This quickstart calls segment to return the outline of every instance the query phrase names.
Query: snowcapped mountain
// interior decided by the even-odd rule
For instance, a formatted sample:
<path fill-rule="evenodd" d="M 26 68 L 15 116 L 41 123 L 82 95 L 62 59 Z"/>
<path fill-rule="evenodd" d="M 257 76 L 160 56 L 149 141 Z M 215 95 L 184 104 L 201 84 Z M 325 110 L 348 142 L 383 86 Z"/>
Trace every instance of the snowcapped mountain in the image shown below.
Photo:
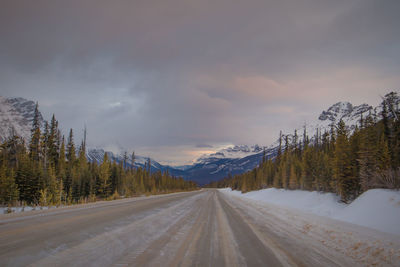
<path fill-rule="evenodd" d="M 367 104 L 363 104 L 355 106 L 348 102 L 338 102 L 330 107 L 325 111 L 320 114 L 317 121 L 306 126 L 308 136 L 312 139 L 316 135 L 317 131 L 321 134 L 325 132 L 330 132 L 332 127 L 336 126 L 340 120 L 344 120 L 343 121 L 350 132 L 354 131 L 356 127 L 360 127 L 361 118 L 365 119 L 369 114 L 377 121 L 381 119 L 382 115 L 383 105 L 381 104 L 375 107 Z M 396 94 L 387 94 L 384 99 L 387 105 L 388 115 L 393 117 L 392 113 L 391 108 L 397 109 L 400 104 L 400 97 Z M 303 139 L 301 137 L 303 129 L 296 129 L 299 136 L 299 140 Z M 289 138 L 293 136 L 292 134 L 288 134 Z M 390 104 L 393 107 L 389 107 Z"/>
<path fill-rule="evenodd" d="M 366 115 L 366 113 L 373 109 L 369 104 L 363 104 L 358 106 L 354 106 L 348 102 L 338 102 L 330 107 L 328 110 L 322 112 L 318 119 L 319 121 L 317 126 L 325 128 L 333 124 L 337 124 L 342 118 L 346 125 L 350 126 L 354 126 L 358 124 L 361 118 L 362 114 Z"/>
<path fill-rule="evenodd" d="M 34 101 L 27 100 L 23 98 L 6 98 L 0 96 L 0 141 L 3 141 L 7 138 L 14 133 L 19 136 L 23 137 L 27 144 L 30 140 L 32 123 L 34 116 L 35 105 L 36 105 Z M 40 113 L 40 119 L 43 124 L 43 118 Z"/>
<path fill-rule="evenodd" d="M 233 175 L 252 170 L 255 167 L 262 161 L 264 147 L 256 146 L 250 148 L 246 146 L 236 146 L 226 149 L 224 149 L 213 154 L 207 155 L 200 157 L 192 167 L 185 170 L 185 178 L 191 179 L 201 184 L 207 183 L 211 181 L 215 181 L 226 177 L 229 173 Z M 348 102 L 338 102 L 321 113 L 314 123 L 305 124 L 308 137 L 312 140 L 318 130 L 319 134 L 330 131 L 332 126 L 335 126 L 342 119 L 351 132 L 358 126 L 360 126 L 361 117 L 365 118 L 371 113 L 377 120 L 381 118 L 381 113 L 383 109 L 382 104 L 374 108 L 367 104 L 363 104 L 355 106 Z M 271 158 L 275 157 L 277 153 L 279 145 L 279 139 L 265 149 L 266 157 Z M 389 102 L 395 107 L 400 106 L 400 97 L 394 94 Z M 302 141 L 303 128 L 297 130 L 298 140 Z M 293 133 L 283 133 L 283 139 L 288 135 L 289 142 L 292 142 Z M 388 99 L 388 94 L 385 98 Z"/>
<path fill-rule="evenodd" d="M 239 145 L 228 147 L 211 154 L 202 156 L 192 165 L 188 165 L 177 167 L 164 166 L 151 158 L 151 171 L 166 171 L 175 176 L 181 176 L 188 180 L 192 180 L 197 182 L 201 185 L 224 178 L 229 174 L 233 175 L 242 173 L 253 169 L 260 163 L 264 154 L 264 149 L 267 158 L 272 158 L 276 156 L 278 149 L 279 142 L 276 141 L 268 147 L 264 147 L 257 145 L 251 146 L 243 145 Z M 369 113 L 379 119 L 383 109 L 382 104 L 374 108 L 367 104 L 355 106 L 348 102 L 338 102 L 321 113 L 315 122 L 306 124 L 307 135 L 311 138 L 317 133 L 330 132 L 332 125 L 336 125 L 342 119 L 350 130 L 353 131 L 360 121 L 361 117 L 365 118 Z M 30 131 L 34 114 L 35 102 L 20 98 L 8 98 L 0 97 L 0 142 L 9 136 L 12 131 L 21 136 L 28 142 L 30 138 Z M 123 161 L 123 155 L 115 154 L 111 152 L 106 152 L 100 148 L 93 148 L 87 150 L 87 156 L 90 161 L 102 162 L 105 153 L 108 153 L 109 158 L 119 163 Z M 385 97 L 388 106 L 397 110 L 400 103 L 400 97 L 395 94 Z M 148 158 L 140 156 L 136 156 L 135 167 L 144 167 L 147 162 Z M 299 141 L 302 139 L 303 129 L 297 129 Z M 293 137 L 293 133 L 282 134 L 291 141 Z M 130 160 L 130 155 L 128 155 L 128 160 L 127 165 L 131 167 Z"/>
<path fill-rule="evenodd" d="M 205 163 L 203 164 L 210 162 L 220 159 L 235 159 L 242 158 L 255 154 L 259 153 L 263 151 L 263 148 L 256 144 L 256 145 L 250 147 L 246 145 L 237 145 L 225 148 L 220 150 L 215 153 L 204 155 L 197 159 L 195 163 Z"/>
<path fill-rule="evenodd" d="M 365 118 L 369 113 L 373 111 L 373 107 L 367 104 L 363 104 L 358 106 L 354 106 L 348 102 L 338 102 L 330 107 L 325 111 L 322 112 L 318 118 L 317 123 L 310 125 L 311 134 L 315 135 L 317 128 L 321 134 L 326 131 L 329 132 L 331 129 L 332 125 L 337 125 L 340 120 L 342 119 L 351 132 L 354 130 L 357 125 L 358 127 L 362 116 Z"/>
<path fill-rule="evenodd" d="M 102 148 L 89 148 L 86 153 L 88 161 L 100 163 L 103 161 L 104 155 L 106 153 L 111 161 L 115 161 L 119 163 L 124 161 L 124 154 L 116 154 L 112 152 L 103 150 Z M 159 163 L 155 160 L 150 158 L 151 167 L 151 171 L 157 171 L 159 170 L 164 171 L 168 170 L 170 174 L 177 176 L 183 176 L 183 171 L 178 169 L 173 168 L 169 166 L 163 165 Z M 149 158 L 137 155 L 135 155 L 135 159 L 134 166 L 144 168 L 147 163 Z M 127 155 L 127 159 L 126 164 L 127 167 L 132 167 L 131 155 Z"/>
<path fill-rule="evenodd" d="M 243 173 L 252 169 L 259 165 L 262 160 L 264 153 L 262 147 L 260 152 L 250 153 L 246 156 L 241 158 L 212 157 L 205 160 L 198 161 L 189 168 L 184 171 L 184 178 L 195 181 L 201 185 L 207 184 L 212 181 L 216 181 L 228 176 L 228 174 L 234 175 Z M 266 149 L 266 157 L 271 158 L 275 156 L 277 152 L 277 146 Z"/>

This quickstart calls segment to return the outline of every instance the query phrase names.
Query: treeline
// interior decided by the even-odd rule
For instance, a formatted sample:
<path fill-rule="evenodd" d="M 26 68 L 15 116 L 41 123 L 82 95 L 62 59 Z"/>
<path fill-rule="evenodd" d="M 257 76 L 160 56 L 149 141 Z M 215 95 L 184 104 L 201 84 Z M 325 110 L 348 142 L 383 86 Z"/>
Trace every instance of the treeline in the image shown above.
<path fill-rule="evenodd" d="M 49 125 L 46 121 L 42 131 L 40 123 L 38 106 L 36 106 L 30 142 L 27 147 L 22 138 L 13 134 L 0 145 L 0 204 L 58 205 L 63 204 L 79 203 L 101 199 L 114 199 L 120 196 L 132 196 L 146 194 L 154 194 L 180 191 L 193 190 L 198 187 L 194 182 L 186 181 L 182 178 L 174 178 L 167 172 L 151 172 L 150 159 L 144 168 L 129 167 L 134 165 L 135 157 L 133 152 L 130 160 L 126 156 L 124 161 L 119 163 L 110 161 L 106 152 L 102 163 L 89 162 L 86 157 L 86 135 L 78 149 L 74 143 L 73 132 L 71 128 L 67 141 L 61 134 L 54 114 Z"/>
<path fill-rule="evenodd" d="M 301 139 L 296 132 L 290 137 L 280 135 L 280 141 L 276 156 L 272 159 L 268 159 L 264 156 L 258 167 L 246 173 L 232 177 L 230 176 L 218 182 L 210 183 L 210 187 L 227 187 L 244 192 L 271 187 L 289 189 L 314 190 L 328 192 L 333 192 L 341 196 L 342 201 L 349 202 L 365 191 L 372 188 L 383 188 L 400 189 L 400 113 L 397 105 L 399 96 L 393 92 L 386 95 L 381 105 L 383 111 L 377 115 L 370 113 L 366 117 L 361 119 L 359 127 L 356 127 L 351 134 L 344 122 L 340 121 L 337 125 L 333 125 L 330 132 L 318 133 L 310 139 L 305 128 Z"/>

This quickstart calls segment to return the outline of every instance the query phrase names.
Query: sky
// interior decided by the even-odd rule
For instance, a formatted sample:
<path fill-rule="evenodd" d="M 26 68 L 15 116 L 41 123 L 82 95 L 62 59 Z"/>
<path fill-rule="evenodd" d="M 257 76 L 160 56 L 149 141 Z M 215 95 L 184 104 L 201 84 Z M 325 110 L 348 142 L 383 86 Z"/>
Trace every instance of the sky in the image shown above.
<path fill-rule="evenodd" d="M 204 153 L 210 153 L 231 144 L 269 145 L 276 140 L 280 130 L 291 132 L 305 123 L 315 121 L 320 113 L 339 101 L 349 101 L 356 105 L 364 103 L 377 105 L 381 96 L 390 91 L 400 91 L 400 1 L 396 0 L 249 0 L 243 1 L 229 0 L 116 0 L 112 1 L 96 0 L 42 1 L 2 0 L 0 12 L 0 95 L 8 97 L 16 96 L 38 101 L 42 113 L 49 119 L 54 112 L 65 134 L 73 127 L 78 144 L 86 124 L 89 145 L 114 150 L 135 150 L 136 154 L 150 156 L 160 162 L 175 165 L 188 164 Z"/>

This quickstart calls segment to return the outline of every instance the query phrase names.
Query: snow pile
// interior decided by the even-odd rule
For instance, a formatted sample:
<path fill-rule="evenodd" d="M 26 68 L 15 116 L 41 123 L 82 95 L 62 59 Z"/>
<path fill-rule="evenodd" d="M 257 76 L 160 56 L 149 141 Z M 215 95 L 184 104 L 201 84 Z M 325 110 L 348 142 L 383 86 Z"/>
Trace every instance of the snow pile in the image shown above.
<path fill-rule="evenodd" d="M 269 203 L 273 204 L 297 209 L 319 215 L 331 217 L 332 215 L 336 214 L 344 208 L 346 204 L 339 203 L 339 197 L 332 193 L 327 193 L 313 192 L 298 190 L 290 190 L 271 188 L 261 190 L 257 191 L 253 191 L 243 194 L 239 191 L 233 191 L 229 188 L 221 189 L 221 191 L 261 202 Z"/>
<path fill-rule="evenodd" d="M 386 232 L 398 234 L 400 235 L 400 191 L 387 190 L 383 189 L 373 189 L 364 193 L 355 200 L 334 217 L 336 219 L 361 225 L 380 230 Z"/>
<path fill-rule="evenodd" d="M 350 204 L 346 204 L 339 202 L 339 197 L 331 193 L 325 193 L 296 190 L 288 190 L 272 188 L 249 192 L 244 194 L 238 191 L 232 191 L 230 188 L 220 189 L 221 192 L 269 204 L 278 205 L 284 207 L 293 208 L 301 211 L 332 218 L 343 221 L 376 229 L 381 231 L 400 235 L 400 192 L 391 190 L 379 189 L 370 190 L 364 193 Z"/>
<path fill-rule="evenodd" d="M 0 214 L 7 214 L 9 209 L 11 210 L 11 213 L 17 213 L 26 211 L 39 210 L 46 210 L 51 208 L 55 208 L 56 207 L 42 206 L 35 206 L 37 207 L 29 206 L 25 206 L 23 207 L 9 207 L 11 208 L 5 207 L 0 207 Z"/>

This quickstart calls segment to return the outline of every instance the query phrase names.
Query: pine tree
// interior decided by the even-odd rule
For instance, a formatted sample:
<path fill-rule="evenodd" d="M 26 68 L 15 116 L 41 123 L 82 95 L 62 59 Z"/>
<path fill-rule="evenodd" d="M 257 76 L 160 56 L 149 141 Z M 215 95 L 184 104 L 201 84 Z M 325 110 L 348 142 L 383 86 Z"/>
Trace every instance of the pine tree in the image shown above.
<path fill-rule="evenodd" d="M 59 138 L 58 137 L 59 132 L 58 127 L 58 123 L 55 118 L 55 115 L 53 114 L 50 125 L 50 130 L 48 138 L 48 149 L 49 161 L 53 166 L 57 166 L 58 162 L 58 157 L 59 157 L 58 153 L 59 149 L 58 142 Z"/>
<path fill-rule="evenodd" d="M 152 159 L 148 158 L 147 163 L 147 169 L 148 167 L 147 171 L 149 176 L 151 175 L 151 160 Z"/>
<path fill-rule="evenodd" d="M 40 121 L 40 114 L 38 108 L 38 103 L 36 103 L 32 125 L 31 134 L 31 141 L 29 146 L 30 156 L 31 159 L 37 162 L 39 161 L 40 153 L 40 139 L 41 135 L 40 126 L 41 128 Z"/>
<path fill-rule="evenodd" d="M 290 167 L 290 171 L 289 176 L 290 174 L 289 183 L 289 189 L 297 189 L 298 187 L 298 180 L 297 175 L 295 169 L 295 164 L 291 164 Z"/>
<path fill-rule="evenodd" d="M 42 136 L 41 137 L 41 141 L 40 145 L 42 154 L 43 163 L 45 168 L 47 167 L 48 163 L 48 148 L 49 130 L 49 126 L 47 121 L 45 121 L 44 131 Z"/>
<path fill-rule="evenodd" d="M 348 133 L 344 122 L 341 119 L 337 127 L 337 137 L 335 151 L 334 167 L 336 180 L 337 191 L 341 197 L 342 201 L 346 203 L 351 200 L 355 197 L 355 192 L 356 182 L 354 177 L 353 177 L 350 154 L 350 146 L 348 138 Z"/>
<path fill-rule="evenodd" d="M 359 172 L 361 187 L 362 191 L 366 191 L 372 187 L 374 182 L 374 177 L 377 166 L 376 158 L 377 154 L 377 149 L 376 145 L 377 141 L 377 135 L 376 131 L 374 127 L 374 123 L 373 119 L 370 114 L 365 120 L 364 125 L 365 127 L 360 134 L 360 147 L 358 159 L 360 167 L 360 172 Z"/>
<path fill-rule="evenodd" d="M 10 204 L 10 205 L 17 201 L 19 197 L 19 193 L 17 185 L 15 181 L 14 173 L 13 169 L 8 172 L 4 163 L 0 168 L 0 203 L 6 204 Z"/>
<path fill-rule="evenodd" d="M 66 175 L 66 171 L 65 150 L 65 139 L 63 135 L 62 137 L 62 141 L 61 143 L 59 157 L 58 161 L 57 178 L 58 176 L 61 182 L 61 185 L 59 185 L 60 188 L 60 186 L 64 189 L 67 185 L 68 183 Z"/>
<path fill-rule="evenodd" d="M 104 156 L 102 164 L 100 165 L 99 176 L 99 183 L 100 181 L 99 189 L 99 193 L 102 197 L 106 197 L 109 195 L 110 177 L 110 162 L 109 162 L 107 153 L 105 153 Z"/>
<path fill-rule="evenodd" d="M 297 154 L 299 154 L 298 141 L 297 129 L 295 129 L 293 137 L 293 143 L 292 143 L 294 154 L 295 152 L 296 156 L 300 156 Z"/>
<path fill-rule="evenodd" d="M 279 140 L 279 144 L 277 154 L 276 161 L 279 162 L 281 158 L 282 150 L 282 131 L 280 131 Z"/>
<path fill-rule="evenodd" d="M 73 137 L 73 131 L 74 130 L 70 129 L 69 138 L 68 136 L 67 153 L 67 161 L 68 159 L 66 170 L 66 177 L 64 187 L 66 191 L 66 193 L 70 200 L 72 200 L 72 191 L 75 190 L 74 193 L 76 193 L 77 187 L 76 179 L 77 177 L 77 172 L 75 164 L 76 164 L 76 152 Z"/>
<path fill-rule="evenodd" d="M 67 157 L 69 164 L 73 164 L 75 162 L 76 158 L 76 152 L 73 137 L 73 131 L 74 130 L 70 129 L 69 138 L 68 136 L 67 153 Z"/>
<path fill-rule="evenodd" d="M 377 148 L 377 167 L 379 171 L 383 171 L 386 170 L 391 169 L 391 160 L 388 143 L 385 138 L 385 135 L 381 135 Z"/>
<path fill-rule="evenodd" d="M 309 147 L 307 143 L 305 143 L 305 147 L 303 152 L 302 163 L 302 171 L 301 184 L 301 188 L 304 190 L 311 190 L 313 181 L 314 161 L 312 149 L 313 148 Z"/>

